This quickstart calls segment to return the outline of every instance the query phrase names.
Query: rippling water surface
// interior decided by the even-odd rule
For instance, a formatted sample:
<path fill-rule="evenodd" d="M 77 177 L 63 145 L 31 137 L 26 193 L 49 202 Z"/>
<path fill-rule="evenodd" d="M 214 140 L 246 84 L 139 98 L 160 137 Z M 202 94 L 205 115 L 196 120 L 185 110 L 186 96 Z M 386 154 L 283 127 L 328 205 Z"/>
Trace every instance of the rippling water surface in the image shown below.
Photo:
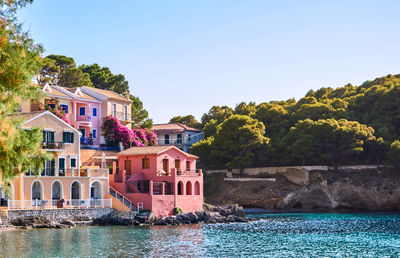
<path fill-rule="evenodd" d="M 176 227 L 153 227 L 143 228 L 119 227 L 82 227 L 71 229 L 51 229 L 21 230 L 0 233 L 0 257 L 62 257 L 99 256 L 118 257 L 125 256 L 136 257 L 140 256 L 155 257 L 165 256 L 174 257 L 184 256 L 197 257 L 271 256 L 282 257 L 305 257 L 309 256 L 324 257 L 356 256 L 363 257 L 400 257 L 400 215 L 321 214 L 281 214 L 277 215 L 263 214 L 257 216 L 263 219 L 250 223 L 221 224 L 209 225 L 196 225 Z"/>

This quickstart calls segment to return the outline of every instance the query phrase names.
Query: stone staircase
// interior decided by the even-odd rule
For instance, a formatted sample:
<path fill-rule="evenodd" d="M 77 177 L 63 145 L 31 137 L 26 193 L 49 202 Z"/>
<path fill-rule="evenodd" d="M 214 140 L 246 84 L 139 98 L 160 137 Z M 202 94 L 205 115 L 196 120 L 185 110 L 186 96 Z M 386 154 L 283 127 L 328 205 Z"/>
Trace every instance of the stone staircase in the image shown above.
<path fill-rule="evenodd" d="M 138 205 L 136 206 L 128 199 L 127 198 L 112 187 L 110 185 L 110 188 L 109 193 L 112 199 L 113 204 L 113 208 L 119 211 L 127 211 L 131 212 L 135 214 L 139 213 L 139 209 L 142 208 L 143 210 L 143 204 L 138 203 Z"/>

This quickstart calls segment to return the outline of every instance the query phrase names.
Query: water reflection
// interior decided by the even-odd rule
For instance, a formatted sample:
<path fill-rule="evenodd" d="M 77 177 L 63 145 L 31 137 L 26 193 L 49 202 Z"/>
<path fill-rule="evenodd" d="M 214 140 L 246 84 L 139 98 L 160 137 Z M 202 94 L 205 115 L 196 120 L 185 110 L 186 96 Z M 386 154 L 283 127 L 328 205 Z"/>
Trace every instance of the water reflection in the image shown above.
<path fill-rule="evenodd" d="M 153 257 L 168 256 L 201 256 L 204 252 L 202 248 L 204 241 L 204 237 L 201 225 L 189 225 L 191 226 L 171 227 L 152 227 L 140 228 L 118 227 L 83 227 L 72 229 L 51 229 L 19 230 L 0 233 L 0 249 L 1 257 L 8 257 L 21 256 L 25 257 L 84 256 L 90 256 L 94 257 L 101 256 L 149 256 Z"/>
<path fill-rule="evenodd" d="M 386 216 L 317 214 L 288 215 L 262 215 L 262 220 L 250 223 L 217 224 L 213 225 L 195 225 L 176 227 L 145 227 L 141 228 L 127 227 L 80 227 L 72 229 L 51 229 L 21 230 L 0 233 L 0 257 L 7 257 L 154 257 L 202 257 L 265 256 L 291 257 L 328 256 L 400 257 L 400 215 L 394 215 Z"/>

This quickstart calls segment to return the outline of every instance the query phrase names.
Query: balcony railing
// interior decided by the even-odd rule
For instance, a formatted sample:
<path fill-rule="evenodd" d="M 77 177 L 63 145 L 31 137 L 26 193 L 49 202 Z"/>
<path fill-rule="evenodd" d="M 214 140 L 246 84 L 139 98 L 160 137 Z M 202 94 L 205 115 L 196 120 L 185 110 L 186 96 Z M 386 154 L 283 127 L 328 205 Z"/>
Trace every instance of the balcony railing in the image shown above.
<path fill-rule="evenodd" d="M 76 117 L 76 121 L 91 122 L 91 118 L 92 120 L 91 116 L 87 115 L 88 116 L 84 115 L 86 116 L 81 116 L 77 115 Z"/>
<path fill-rule="evenodd" d="M 43 142 L 42 145 L 44 149 L 50 149 L 57 150 L 61 150 L 65 148 L 64 142 Z"/>
<path fill-rule="evenodd" d="M 123 121 L 129 121 L 129 122 L 133 121 L 133 116 L 131 114 L 122 112 L 112 112 L 111 115 L 112 116 L 116 117 L 118 120 Z"/>
<path fill-rule="evenodd" d="M 167 140 L 164 138 L 158 138 L 158 145 L 183 145 L 188 144 L 188 141 L 183 139 L 184 138 L 180 139 L 171 139 Z"/>
<path fill-rule="evenodd" d="M 196 169 L 198 170 L 177 170 L 177 175 L 180 176 L 199 176 L 200 174 L 200 169 Z"/>

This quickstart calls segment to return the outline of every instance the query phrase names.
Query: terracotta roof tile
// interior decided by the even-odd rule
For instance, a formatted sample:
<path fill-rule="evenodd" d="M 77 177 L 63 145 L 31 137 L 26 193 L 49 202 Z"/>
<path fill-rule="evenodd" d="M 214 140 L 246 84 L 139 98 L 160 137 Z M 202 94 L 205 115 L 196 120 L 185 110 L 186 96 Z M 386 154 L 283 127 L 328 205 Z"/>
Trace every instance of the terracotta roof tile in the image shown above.
<path fill-rule="evenodd" d="M 132 101 L 124 96 L 121 95 L 113 91 L 101 89 L 96 88 L 92 87 L 90 87 L 90 90 L 92 90 L 107 96 L 107 97 L 124 101 L 131 102 L 133 102 Z"/>
<path fill-rule="evenodd" d="M 201 130 L 199 129 L 194 128 L 178 123 L 169 123 L 167 124 L 155 124 L 152 129 L 156 134 L 173 133 L 180 133 L 186 131 L 194 131 L 201 132 Z"/>
<path fill-rule="evenodd" d="M 174 149 L 189 157 L 198 158 L 197 156 L 184 152 L 176 147 L 174 146 L 146 146 L 144 147 L 132 147 L 118 153 L 117 156 L 126 156 L 145 155 L 156 155 L 162 153 L 167 150 L 172 149 Z"/>
<path fill-rule="evenodd" d="M 34 112 L 18 113 L 11 114 L 8 116 L 11 116 L 23 119 L 25 121 L 30 119 L 36 116 L 41 114 L 42 113 L 47 112 L 45 111 L 36 111 Z"/>

